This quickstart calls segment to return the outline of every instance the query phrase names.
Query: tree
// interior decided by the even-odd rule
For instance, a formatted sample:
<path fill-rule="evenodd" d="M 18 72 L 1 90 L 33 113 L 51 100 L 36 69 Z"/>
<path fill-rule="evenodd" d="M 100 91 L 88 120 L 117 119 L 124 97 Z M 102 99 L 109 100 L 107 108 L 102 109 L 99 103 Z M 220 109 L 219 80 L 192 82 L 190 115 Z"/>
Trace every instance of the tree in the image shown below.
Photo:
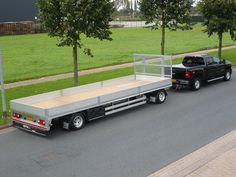
<path fill-rule="evenodd" d="M 138 9 L 138 1 L 136 0 L 134 0 L 134 12 L 136 13 Z"/>
<path fill-rule="evenodd" d="M 234 0 L 202 0 L 200 3 L 200 8 L 203 15 L 205 19 L 204 26 L 206 26 L 206 30 L 204 30 L 208 35 L 209 37 L 213 35 L 213 34 L 217 34 L 218 35 L 219 43 L 218 55 L 220 59 L 222 56 L 222 49 L 223 35 L 225 32 L 229 32 L 230 36 L 231 36 L 232 40 L 236 40 L 236 1 Z"/>
<path fill-rule="evenodd" d="M 190 17 L 189 17 L 191 6 L 193 2 L 192 0 L 140 0 L 140 10 L 147 24 L 151 23 L 155 24 L 151 27 L 154 29 L 158 29 L 160 25 L 161 27 L 162 34 L 161 47 L 161 54 L 164 55 L 165 53 L 165 38 L 166 28 L 170 29 L 171 30 L 176 30 L 179 28 L 183 30 L 185 29 L 189 29 L 190 25 L 187 23 L 190 21 Z"/>
<path fill-rule="evenodd" d="M 130 15 L 131 11 L 130 1 L 128 0 L 126 1 L 125 2 L 125 6 L 124 10 L 127 15 Z"/>
<path fill-rule="evenodd" d="M 198 3 L 194 6 L 192 6 L 190 13 L 190 15 L 202 15 L 201 12 L 199 5 L 199 3 Z"/>
<path fill-rule="evenodd" d="M 120 8 L 124 7 L 127 1 L 128 0 L 113 0 L 114 4 L 115 7 L 117 11 L 121 9 Z"/>
<path fill-rule="evenodd" d="M 89 38 L 97 38 L 101 40 L 112 40 L 110 36 L 111 32 L 109 29 L 109 23 L 112 19 L 111 20 L 111 16 L 114 10 L 114 4 L 109 0 L 38 0 L 39 13 L 40 19 L 42 23 L 45 27 L 50 37 L 57 37 L 59 42 L 58 41 L 58 46 L 71 46 L 73 49 L 74 76 L 74 85 L 78 87 L 78 48 L 82 49 L 85 54 L 92 56 L 91 50 L 85 47 L 81 40 L 81 36 L 84 35 Z"/>

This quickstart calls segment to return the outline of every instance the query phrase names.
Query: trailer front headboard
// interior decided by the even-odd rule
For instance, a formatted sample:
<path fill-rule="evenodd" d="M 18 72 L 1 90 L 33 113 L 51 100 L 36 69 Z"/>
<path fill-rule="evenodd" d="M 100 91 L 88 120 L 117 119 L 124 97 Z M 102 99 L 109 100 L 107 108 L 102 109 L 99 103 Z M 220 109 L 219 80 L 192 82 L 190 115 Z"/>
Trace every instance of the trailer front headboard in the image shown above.
<path fill-rule="evenodd" d="M 140 54 L 134 54 L 134 72 L 135 80 L 137 75 L 146 75 L 163 77 L 172 78 L 172 55 L 158 55 Z"/>

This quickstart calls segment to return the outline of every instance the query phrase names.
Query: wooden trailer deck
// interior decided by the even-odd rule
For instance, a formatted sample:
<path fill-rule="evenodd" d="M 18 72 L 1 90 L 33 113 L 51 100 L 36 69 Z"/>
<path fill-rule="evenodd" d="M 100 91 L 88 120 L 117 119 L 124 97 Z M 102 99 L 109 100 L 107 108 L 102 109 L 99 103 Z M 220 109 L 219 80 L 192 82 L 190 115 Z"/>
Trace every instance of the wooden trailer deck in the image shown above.
<path fill-rule="evenodd" d="M 44 109 L 48 109 L 59 106 L 76 102 L 88 99 L 105 95 L 130 89 L 134 88 L 139 87 L 153 83 L 154 81 L 148 80 L 132 80 L 134 81 L 130 81 L 122 83 L 116 83 L 110 86 L 105 86 L 101 88 L 96 89 L 82 92 L 80 93 L 75 93 L 70 95 L 62 96 L 38 102 L 36 102 L 30 105 L 32 106 Z M 160 81 L 166 78 L 158 78 Z M 158 81 L 156 80 L 155 80 L 156 83 Z"/>

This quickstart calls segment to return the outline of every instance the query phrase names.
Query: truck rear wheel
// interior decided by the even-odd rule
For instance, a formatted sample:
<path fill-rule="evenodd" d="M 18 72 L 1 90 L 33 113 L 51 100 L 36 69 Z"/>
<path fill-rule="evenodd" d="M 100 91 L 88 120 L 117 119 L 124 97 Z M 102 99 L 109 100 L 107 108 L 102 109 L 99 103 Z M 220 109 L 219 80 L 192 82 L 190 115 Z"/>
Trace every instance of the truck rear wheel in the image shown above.
<path fill-rule="evenodd" d="M 194 91 L 196 91 L 200 89 L 201 87 L 201 80 L 199 78 L 195 78 L 192 83 L 191 85 L 191 89 Z"/>
<path fill-rule="evenodd" d="M 84 125 L 85 121 L 85 118 L 83 114 L 82 113 L 79 113 L 72 115 L 69 121 L 69 124 L 70 130 L 77 130 L 81 129 Z"/>

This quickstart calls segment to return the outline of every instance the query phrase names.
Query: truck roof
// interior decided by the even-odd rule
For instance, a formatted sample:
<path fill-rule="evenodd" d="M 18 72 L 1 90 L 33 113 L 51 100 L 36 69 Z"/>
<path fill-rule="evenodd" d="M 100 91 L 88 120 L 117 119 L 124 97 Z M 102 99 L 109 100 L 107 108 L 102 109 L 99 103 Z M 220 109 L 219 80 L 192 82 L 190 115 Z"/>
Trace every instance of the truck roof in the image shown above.
<path fill-rule="evenodd" d="M 187 55 L 184 57 L 203 57 L 203 58 L 210 55 L 205 54 L 193 54 L 191 55 Z"/>

